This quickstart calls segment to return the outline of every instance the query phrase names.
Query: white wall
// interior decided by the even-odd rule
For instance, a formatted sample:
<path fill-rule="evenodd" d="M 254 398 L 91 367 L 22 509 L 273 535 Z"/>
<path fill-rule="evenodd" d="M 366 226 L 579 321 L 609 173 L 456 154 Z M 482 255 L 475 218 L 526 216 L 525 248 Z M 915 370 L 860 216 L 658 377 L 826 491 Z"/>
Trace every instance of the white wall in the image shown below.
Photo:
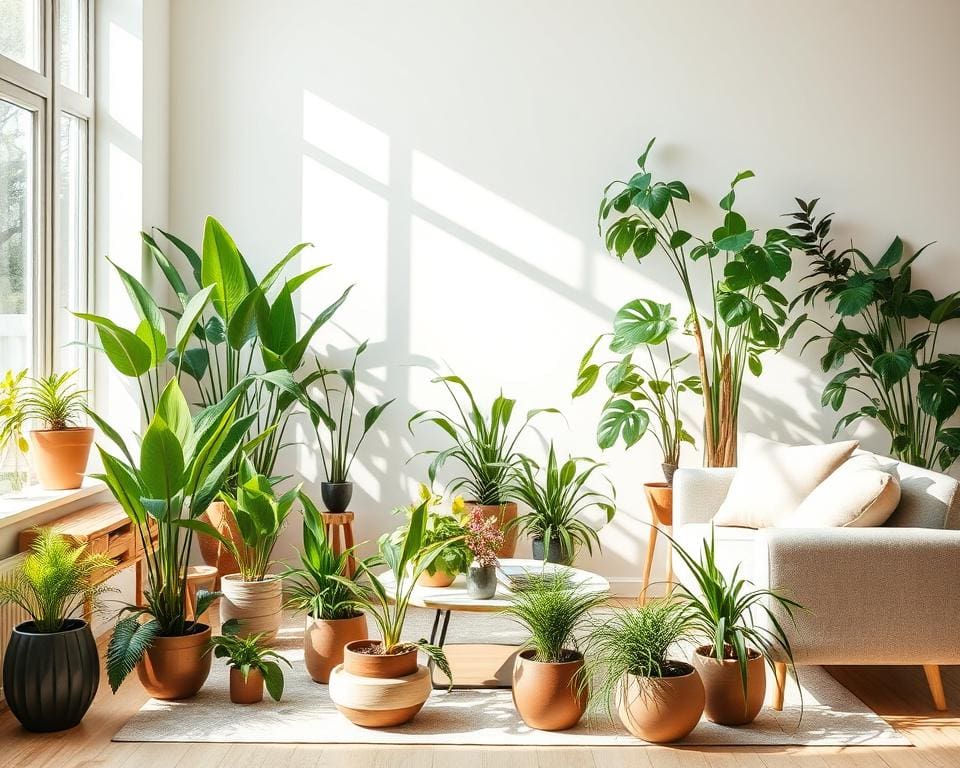
<path fill-rule="evenodd" d="M 354 280 L 358 286 L 332 328 L 319 335 L 319 351 L 330 354 L 370 337 L 366 380 L 377 397 L 398 397 L 357 467 L 359 535 L 370 540 L 392 523 L 387 510 L 408 497 L 425 464 L 405 461 L 416 450 L 436 444 L 427 431 L 412 439 L 404 426 L 415 409 L 447 403 L 416 364 L 448 364 L 489 400 L 501 387 L 523 407 L 560 405 L 569 422 L 548 425 L 563 451 L 592 455 L 600 397 L 569 402 L 579 356 L 622 304 L 638 295 L 680 303 L 674 277 L 662 260 L 623 266 L 604 252 L 594 221 L 599 195 L 607 181 L 627 174 L 649 136 L 660 137 L 651 165 L 661 175 L 687 180 L 697 198 L 687 227 L 709 232 L 717 220 L 715 204 L 736 172 L 751 167 L 759 176 L 742 188 L 740 208 L 756 226 L 775 227 L 796 196 L 823 196 L 823 206 L 839 211 L 838 241 L 854 233 L 860 246 L 875 252 L 899 232 L 910 245 L 939 241 L 916 268 L 916 282 L 940 293 L 960 287 L 954 191 L 960 168 L 956 131 L 960 115 L 954 80 L 960 58 L 952 33 L 960 21 L 960 7 L 948 2 L 813 1 L 800 5 L 760 2 L 443 2 L 256 2 L 252 0 L 172 0 L 170 223 L 174 231 L 198 243 L 204 215 L 219 216 L 260 269 L 303 238 L 318 246 L 299 265 L 335 264 L 304 292 L 302 312 L 312 315 Z M 799 344 L 767 363 L 763 379 L 746 381 L 742 428 L 794 441 L 829 439 L 834 417 L 818 406 L 822 383 L 814 353 L 798 360 Z M 625 581 L 636 580 L 646 540 L 641 482 L 658 477 L 658 458 L 652 440 L 630 451 L 610 450 L 606 457 L 619 491 L 621 514 L 603 534 L 604 553 L 592 563 L 599 571 Z M 317 479 L 316 459 L 305 451 L 295 466 L 309 481 Z M 884 451 L 886 442 L 867 424 L 857 431 L 868 446 Z M 278 554 L 286 556 L 299 531 L 295 525 Z M 697 465 L 700 457 L 690 450 L 683 461 Z"/>

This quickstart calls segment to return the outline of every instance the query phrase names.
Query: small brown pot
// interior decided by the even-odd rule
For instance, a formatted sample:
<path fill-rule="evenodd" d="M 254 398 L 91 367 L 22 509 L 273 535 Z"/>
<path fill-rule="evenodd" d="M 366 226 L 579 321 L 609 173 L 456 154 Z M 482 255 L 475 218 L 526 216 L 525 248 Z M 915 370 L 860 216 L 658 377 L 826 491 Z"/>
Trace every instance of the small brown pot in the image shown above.
<path fill-rule="evenodd" d="M 39 482 L 42 488 L 49 490 L 64 490 L 80 488 L 84 477 L 94 436 L 94 429 L 87 426 L 60 430 L 34 430 L 30 432 L 34 448 L 34 462 Z"/>
<path fill-rule="evenodd" d="M 533 660 L 534 650 L 525 650 L 518 654 L 514 665 L 512 694 L 515 706 L 524 721 L 529 727 L 541 730 L 552 731 L 569 729 L 578 723 L 585 712 L 588 699 L 587 688 L 580 686 L 584 665 L 582 656 L 572 661 L 560 663 L 542 663 Z"/>
<path fill-rule="evenodd" d="M 263 641 L 269 641 L 275 637 L 281 624 L 282 604 L 282 579 L 275 575 L 268 576 L 262 581 L 244 581 L 239 574 L 229 574 L 222 577 L 221 582 L 220 616 L 223 623 L 231 619 L 237 619 L 240 623 L 239 635 L 245 637 L 257 634 L 264 634 Z"/>
<path fill-rule="evenodd" d="M 197 539 L 202 558 L 207 565 L 216 567 L 221 577 L 227 574 L 236 573 L 240 570 L 237 561 L 231 552 L 221 542 L 214 538 L 203 534 L 197 534 Z M 242 549 L 243 543 L 234 516 L 228 505 L 223 502 L 215 501 L 210 504 L 205 512 L 200 516 L 201 520 L 210 524 L 223 536 L 236 544 L 238 549 Z"/>
<path fill-rule="evenodd" d="M 511 558 L 515 556 L 518 534 L 516 527 L 512 526 L 508 528 L 507 524 L 518 517 L 518 510 L 516 502 L 508 502 L 498 505 L 483 505 L 473 501 L 469 501 L 464 504 L 468 513 L 474 508 L 480 508 L 486 516 L 493 516 L 499 520 L 500 528 L 504 533 L 504 541 L 497 553 L 498 558 Z"/>
<path fill-rule="evenodd" d="M 618 713 L 622 723 L 632 735 L 651 743 L 669 743 L 683 738 L 694 729 L 702 716 L 705 704 L 704 686 L 696 669 L 691 665 L 674 662 L 687 668 L 687 673 L 683 675 L 656 678 L 627 675 L 621 683 L 617 701 Z"/>
<path fill-rule="evenodd" d="M 380 646 L 380 640 L 365 639 L 351 642 L 344 646 L 344 670 L 350 674 L 361 677 L 376 678 L 380 679 L 404 677 L 415 672 L 417 668 L 417 648 L 411 648 L 403 653 L 386 655 L 373 653 L 364 653 L 362 650 Z"/>
<path fill-rule="evenodd" d="M 325 684 L 329 682 L 331 670 L 344 662 L 344 648 L 347 644 L 369 637 L 365 613 L 351 618 L 335 620 L 316 619 L 308 615 L 306 621 L 304 640 L 304 662 L 310 677 L 316 682 Z"/>
<path fill-rule="evenodd" d="M 449 587 L 455 581 L 456 575 L 452 575 L 442 570 L 437 570 L 432 576 L 425 571 L 420 575 L 417 581 L 418 585 L 426 587 L 443 588 Z"/>
<path fill-rule="evenodd" d="M 259 669 L 250 669 L 245 681 L 242 670 L 231 666 L 229 675 L 230 687 L 230 699 L 232 703 L 244 705 L 258 703 L 263 700 L 264 678 Z"/>
<path fill-rule="evenodd" d="M 211 635 L 210 627 L 199 625 L 203 630 L 192 634 L 174 637 L 155 637 L 136 669 L 142 685 L 153 698 L 165 700 L 183 699 L 193 696 L 201 689 L 207 678 L 211 667 L 211 654 L 206 653 Z"/>
<path fill-rule="evenodd" d="M 664 526 L 671 526 L 673 513 L 672 494 L 672 487 L 664 483 L 643 483 L 644 490 L 651 513 L 656 524 Z"/>
<path fill-rule="evenodd" d="M 759 653 L 752 651 L 747 666 L 747 695 L 745 701 L 740 670 L 736 659 L 717 660 L 710 655 L 713 646 L 701 646 L 693 653 L 692 662 L 702 678 L 706 696 L 705 711 L 707 719 L 721 725 L 734 726 L 750 724 L 762 710 L 766 689 L 765 659 Z"/>

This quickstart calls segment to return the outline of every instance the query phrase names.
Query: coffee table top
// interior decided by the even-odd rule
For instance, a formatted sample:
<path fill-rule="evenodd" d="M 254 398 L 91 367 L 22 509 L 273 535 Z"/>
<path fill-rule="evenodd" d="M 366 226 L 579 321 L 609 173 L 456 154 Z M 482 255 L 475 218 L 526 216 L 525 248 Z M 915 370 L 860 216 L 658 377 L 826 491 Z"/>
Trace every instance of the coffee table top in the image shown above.
<path fill-rule="evenodd" d="M 482 600 L 469 597 L 466 590 L 465 575 L 460 573 L 449 587 L 428 587 L 417 585 L 413 590 L 410 601 L 412 606 L 436 610 L 474 612 L 494 612 L 502 610 L 510 604 L 511 591 L 498 581 L 496 594 L 490 599 Z M 537 560 L 536 559 L 502 559 L 500 565 L 528 569 L 533 573 L 538 573 L 545 569 L 552 570 L 556 569 L 567 571 L 574 583 L 591 592 L 608 593 L 610 588 L 609 582 L 601 576 L 581 569 L 559 566 Z M 378 575 L 389 594 L 396 586 L 391 572 Z"/>

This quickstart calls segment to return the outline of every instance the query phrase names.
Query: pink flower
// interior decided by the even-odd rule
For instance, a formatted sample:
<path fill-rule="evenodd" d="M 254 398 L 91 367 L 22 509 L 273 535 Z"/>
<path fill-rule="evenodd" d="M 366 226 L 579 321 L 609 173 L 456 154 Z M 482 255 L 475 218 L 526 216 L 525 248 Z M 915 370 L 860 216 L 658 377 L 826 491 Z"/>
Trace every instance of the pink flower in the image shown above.
<path fill-rule="evenodd" d="M 476 562 L 482 566 L 492 566 L 498 563 L 497 552 L 503 544 L 504 536 L 496 516 L 486 516 L 480 507 L 473 507 L 466 525 L 467 529 L 466 544 L 473 554 Z"/>

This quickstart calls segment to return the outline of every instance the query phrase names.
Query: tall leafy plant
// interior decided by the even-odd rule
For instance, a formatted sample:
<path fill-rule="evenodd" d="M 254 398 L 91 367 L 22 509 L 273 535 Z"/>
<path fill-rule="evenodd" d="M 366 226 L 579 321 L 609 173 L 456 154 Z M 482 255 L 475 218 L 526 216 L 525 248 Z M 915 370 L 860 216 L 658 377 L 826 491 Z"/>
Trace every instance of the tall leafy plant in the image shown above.
<path fill-rule="evenodd" d="M 758 377 L 762 370 L 761 354 L 780 348 L 780 335 L 787 319 L 787 300 L 772 283 L 783 280 L 792 268 L 791 252 L 798 243 L 785 229 L 771 229 L 760 235 L 735 208 L 737 185 L 755 175 L 750 170 L 738 173 L 718 205 L 724 219 L 708 236 L 699 237 L 682 227 L 678 211 L 682 204 L 690 202 L 690 191 L 682 181 L 656 181 L 646 165 L 653 143 L 652 139 L 637 161 L 638 170 L 625 180 L 615 180 L 606 187 L 599 207 L 598 224 L 601 234 L 606 221 L 605 247 L 621 260 L 632 255 L 641 265 L 655 250 L 665 257 L 675 272 L 690 309 L 685 326 L 695 342 L 704 408 L 704 447 L 707 466 L 733 466 L 736 461 L 737 422 L 743 377 L 747 370 Z M 656 319 L 651 326 L 643 316 L 637 319 L 637 335 L 652 334 L 665 319 Z"/>
<path fill-rule="evenodd" d="M 790 335 L 807 322 L 823 331 L 810 337 L 804 345 L 826 340 L 826 349 L 819 362 L 825 372 L 838 370 L 822 392 L 821 404 L 839 412 L 851 394 L 862 401 L 858 408 L 841 416 L 833 435 L 863 417 L 877 422 L 889 433 L 891 453 L 903 461 L 922 467 L 949 469 L 960 456 L 960 427 L 948 425 L 960 406 L 960 354 L 938 350 L 941 331 L 948 322 L 960 319 L 960 291 L 938 298 L 928 290 L 913 287 L 913 264 L 927 246 L 909 254 L 898 236 L 875 261 L 853 245 L 838 251 L 831 238 L 832 213 L 821 216 L 814 212 L 819 199 L 806 201 L 797 198 L 798 210 L 789 215 L 795 220 L 789 227 L 798 235 L 811 262 L 812 271 L 803 279 L 811 282 L 790 305 L 813 306 L 821 298 L 836 317 L 836 326 L 829 326 L 803 313 L 792 324 Z"/>

